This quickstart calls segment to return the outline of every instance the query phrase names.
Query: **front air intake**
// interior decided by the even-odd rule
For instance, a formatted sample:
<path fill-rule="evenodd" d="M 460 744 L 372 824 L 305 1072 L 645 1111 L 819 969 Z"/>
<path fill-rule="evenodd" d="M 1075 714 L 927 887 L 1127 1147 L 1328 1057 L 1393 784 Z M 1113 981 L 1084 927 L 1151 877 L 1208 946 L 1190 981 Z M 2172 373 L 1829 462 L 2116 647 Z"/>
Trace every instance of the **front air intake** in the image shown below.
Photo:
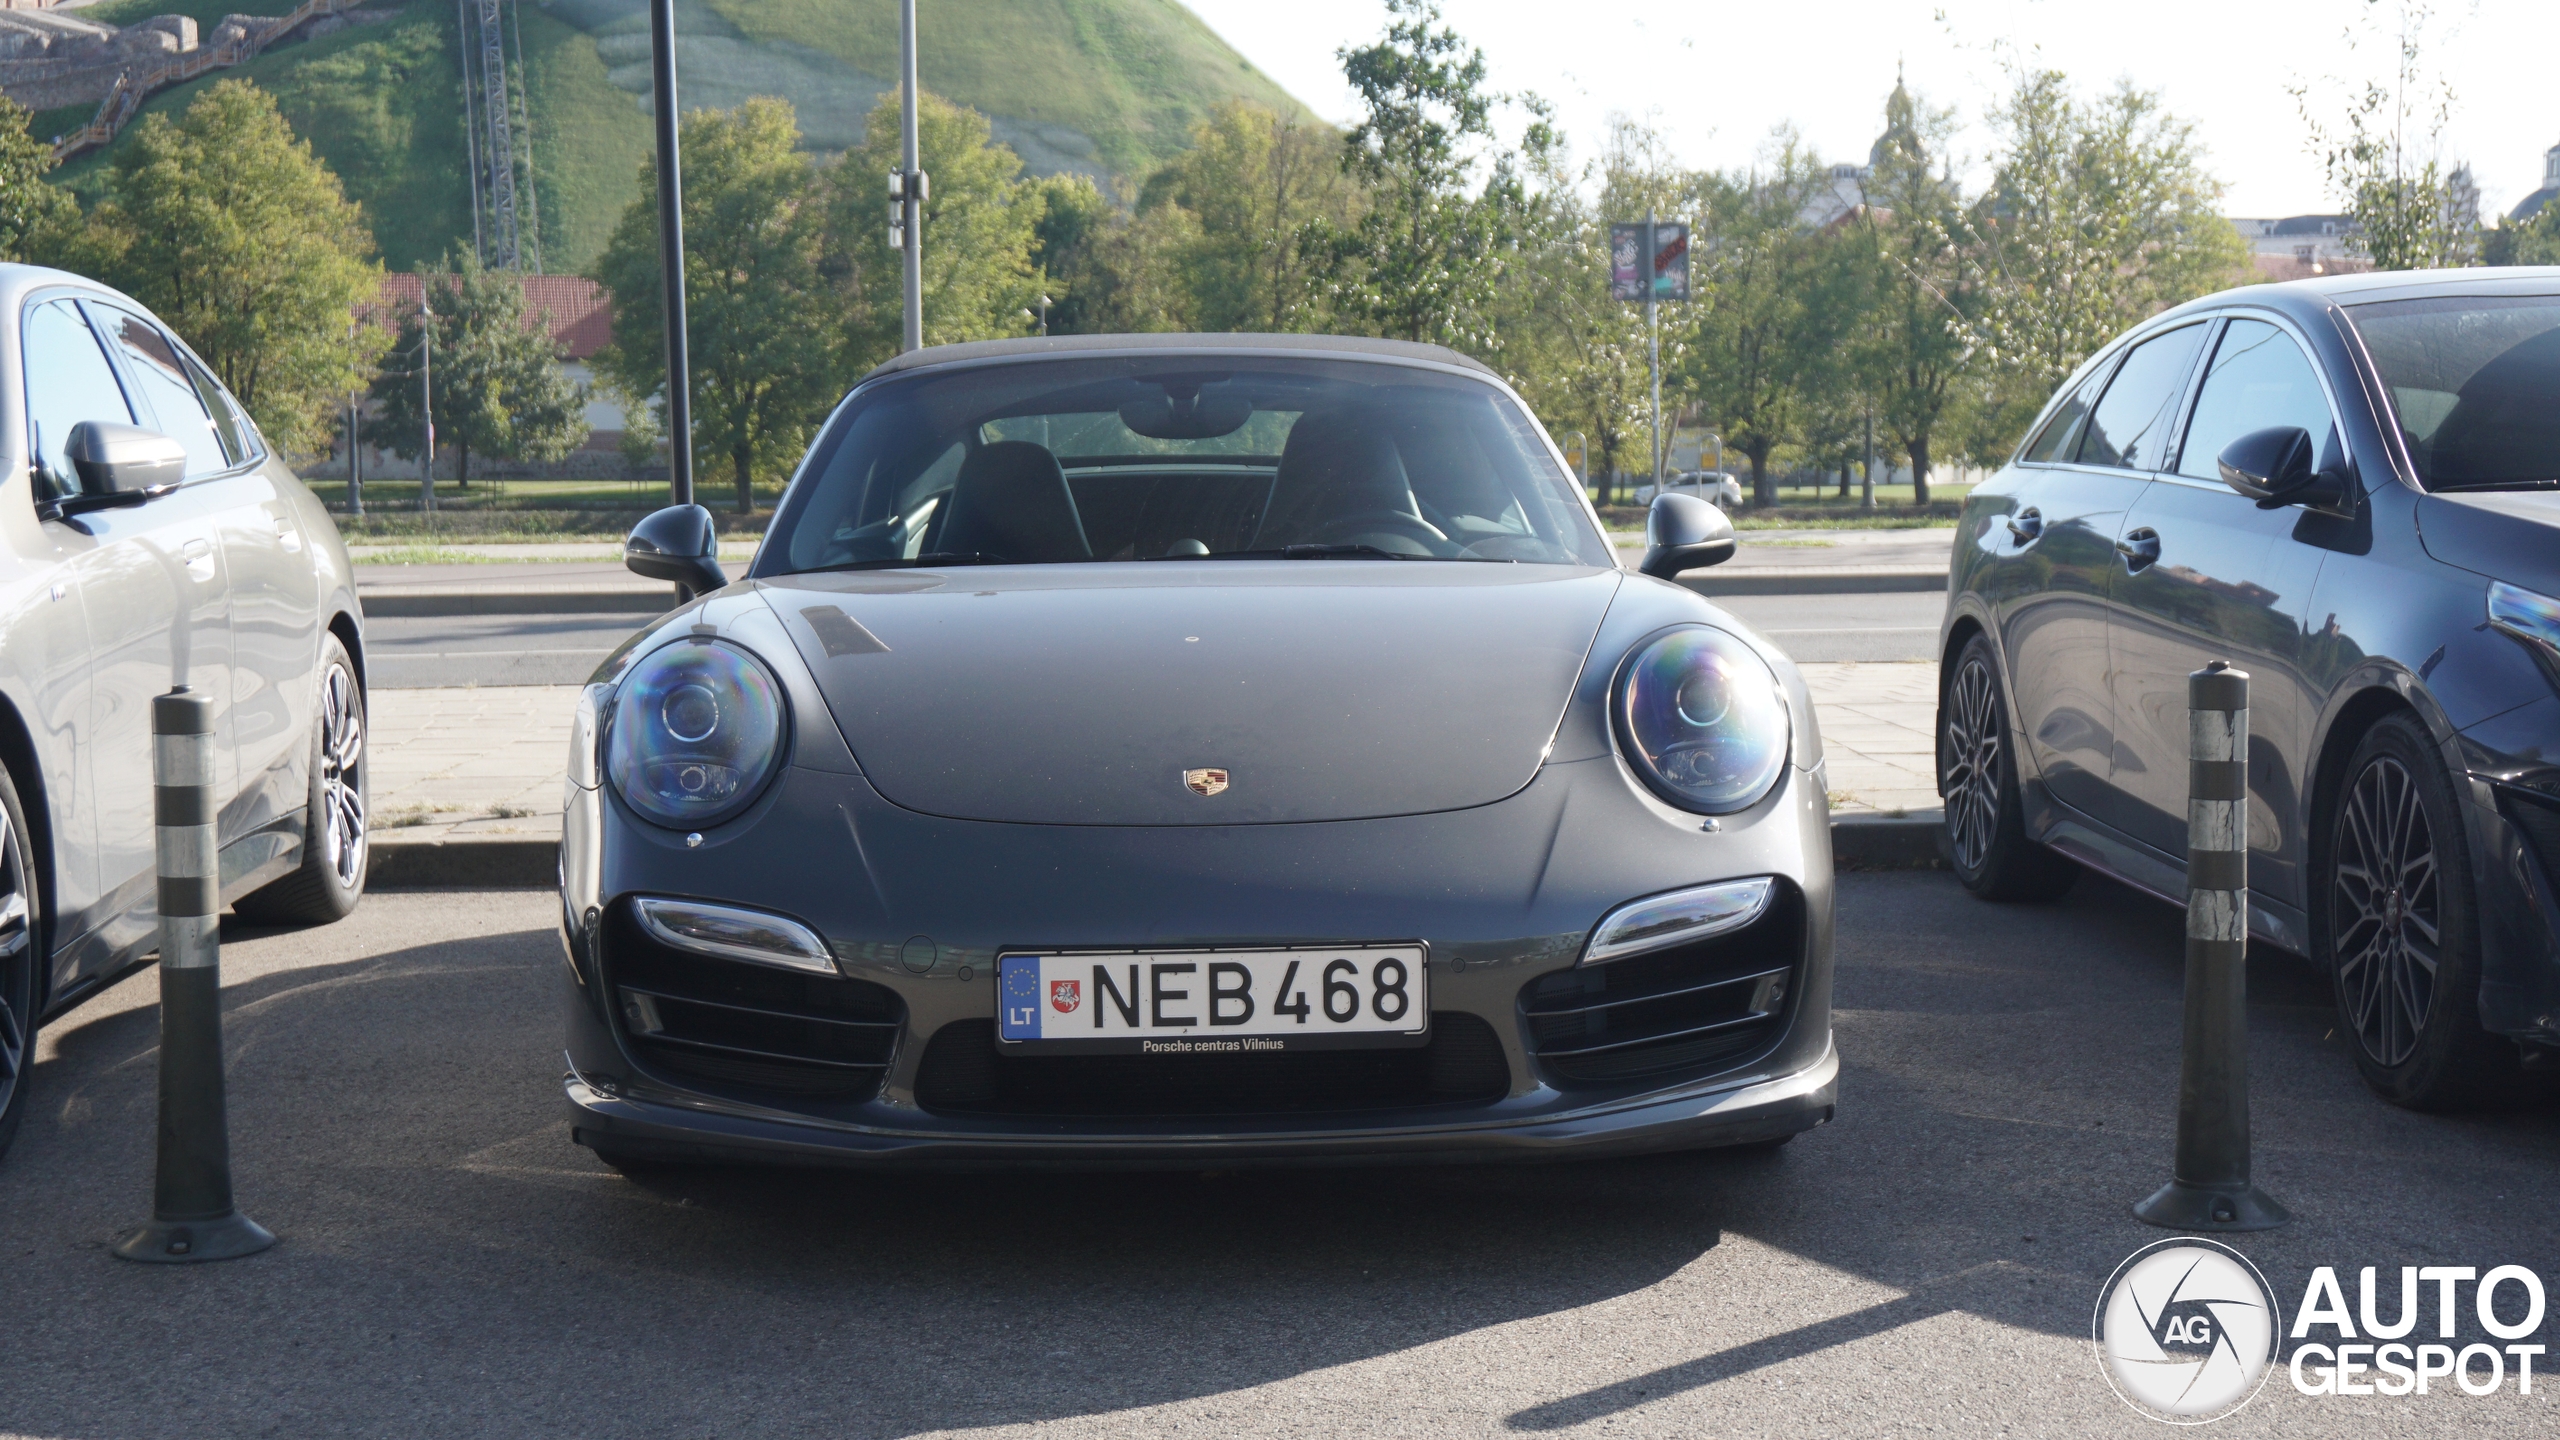
<path fill-rule="evenodd" d="M 1742 930 L 1630 958 L 1553 972 L 1528 982 L 1519 995 L 1520 1022 L 1527 1047 L 1558 1088 L 1583 1088 L 1637 1081 L 1658 1083 L 1702 1077 L 1737 1066 L 1765 1051 L 1781 1035 L 1801 970 L 1804 908 L 1801 894 L 1781 881 L 1761 917 Z"/>
<path fill-rule="evenodd" d="M 876 1095 L 895 1050 L 905 1010 L 896 992 L 871 982 L 801 973 L 693 953 L 660 944 L 635 920 L 627 904 L 616 907 L 606 925 L 601 969 L 614 1020 L 635 1062 L 675 1084 L 765 1103 L 810 1100 L 859 1103 Z"/>

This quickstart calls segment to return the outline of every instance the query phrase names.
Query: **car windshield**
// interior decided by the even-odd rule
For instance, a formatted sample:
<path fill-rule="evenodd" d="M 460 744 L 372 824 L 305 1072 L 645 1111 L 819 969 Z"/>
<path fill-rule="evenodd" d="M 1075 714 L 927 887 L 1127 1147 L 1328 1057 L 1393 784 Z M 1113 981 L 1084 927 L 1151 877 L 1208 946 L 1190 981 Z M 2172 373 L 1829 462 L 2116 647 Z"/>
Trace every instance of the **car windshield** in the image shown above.
<path fill-rule="evenodd" d="M 2421 482 L 2435 490 L 2560 487 L 2560 323 L 2560 296 L 2452 297 L 2370 303 L 2348 309 L 2391 399 Z"/>
<path fill-rule="evenodd" d="M 1614 559 L 1571 480 L 1520 406 L 1492 384 L 1413 366 L 1344 359 L 1163 354 L 1031 360 L 927 371 L 867 387 L 834 415 L 780 509 L 755 574 L 918 565 L 1211 560 L 1222 558 L 1391 559 L 1613 566 Z"/>

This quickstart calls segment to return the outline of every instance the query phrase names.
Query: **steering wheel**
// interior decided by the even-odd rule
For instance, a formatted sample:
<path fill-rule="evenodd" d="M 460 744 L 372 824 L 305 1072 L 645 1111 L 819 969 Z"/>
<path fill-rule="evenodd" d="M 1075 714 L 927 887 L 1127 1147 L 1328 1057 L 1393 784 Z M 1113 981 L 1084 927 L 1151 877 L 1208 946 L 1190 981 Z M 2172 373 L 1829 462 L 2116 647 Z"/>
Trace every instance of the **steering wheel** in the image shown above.
<path fill-rule="evenodd" d="M 1438 550 L 1427 547 L 1448 545 L 1448 537 L 1434 526 L 1410 513 L 1386 509 L 1374 509 L 1336 518 L 1327 522 L 1315 531 L 1315 543 L 1340 543 L 1352 535 L 1382 530 L 1421 542 L 1431 554 L 1439 554 Z"/>

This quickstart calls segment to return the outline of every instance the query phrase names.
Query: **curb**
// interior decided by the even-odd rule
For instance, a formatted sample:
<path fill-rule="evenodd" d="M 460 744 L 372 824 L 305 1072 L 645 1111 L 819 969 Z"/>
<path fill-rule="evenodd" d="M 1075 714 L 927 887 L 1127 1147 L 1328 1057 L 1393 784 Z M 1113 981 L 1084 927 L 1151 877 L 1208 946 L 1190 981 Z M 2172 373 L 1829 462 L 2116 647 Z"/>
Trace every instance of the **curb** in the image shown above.
<path fill-rule="evenodd" d="M 488 837 L 429 841 L 373 840 L 369 845 L 367 888 L 387 890 L 446 888 L 525 889 L 553 888 L 559 881 L 557 840 Z"/>
<path fill-rule="evenodd" d="M 404 590 L 358 592 L 360 606 L 367 618 L 399 617 L 403 618 L 541 614 L 609 614 L 660 615 L 673 608 L 672 587 L 647 589 L 420 592 Z"/>
<path fill-rule="evenodd" d="M 1940 848 L 1943 825 L 1942 812 L 1928 811 L 1901 816 L 1853 815 L 1833 819 L 1831 829 L 1834 866 L 1837 871 L 1862 872 L 1945 868 L 1945 858 Z"/>
<path fill-rule="evenodd" d="M 558 883 L 557 841 L 488 837 L 426 841 L 375 839 L 371 844 L 367 888 L 382 890 L 445 889 L 549 889 Z M 1937 845 L 1942 823 L 1935 811 L 1901 817 L 1849 816 L 1831 822 L 1835 868 L 1846 871 L 1937 869 L 1944 864 Z"/>
<path fill-rule="evenodd" d="M 1680 584 L 1704 596 L 1944 592 L 1949 586 L 1949 572 L 1944 567 L 1764 567 L 1727 571 L 1686 572 L 1678 579 Z"/>

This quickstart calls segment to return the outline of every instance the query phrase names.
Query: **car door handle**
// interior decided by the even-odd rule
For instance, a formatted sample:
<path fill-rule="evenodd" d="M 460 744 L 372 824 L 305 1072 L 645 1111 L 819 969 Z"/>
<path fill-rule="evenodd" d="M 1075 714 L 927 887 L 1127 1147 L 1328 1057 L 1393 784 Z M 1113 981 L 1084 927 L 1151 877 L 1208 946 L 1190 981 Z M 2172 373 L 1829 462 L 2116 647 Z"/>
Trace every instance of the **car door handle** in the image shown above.
<path fill-rule="evenodd" d="M 2031 506 L 2019 512 L 2008 520 L 2007 527 L 2014 540 L 2022 546 L 2034 543 L 2041 535 L 2044 523 L 2038 508 Z"/>
<path fill-rule="evenodd" d="M 2160 553 L 2160 540 L 2156 531 L 2141 527 L 2117 539 L 2114 547 L 2124 557 L 2128 573 L 2138 573 L 2158 560 Z"/>
<path fill-rule="evenodd" d="M 196 580 L 209 582 L 216 577 L 217 571 L 211 542 L 201 538 L 188 540 L 182 547 L 183 562 L 190 576 Z"/>

